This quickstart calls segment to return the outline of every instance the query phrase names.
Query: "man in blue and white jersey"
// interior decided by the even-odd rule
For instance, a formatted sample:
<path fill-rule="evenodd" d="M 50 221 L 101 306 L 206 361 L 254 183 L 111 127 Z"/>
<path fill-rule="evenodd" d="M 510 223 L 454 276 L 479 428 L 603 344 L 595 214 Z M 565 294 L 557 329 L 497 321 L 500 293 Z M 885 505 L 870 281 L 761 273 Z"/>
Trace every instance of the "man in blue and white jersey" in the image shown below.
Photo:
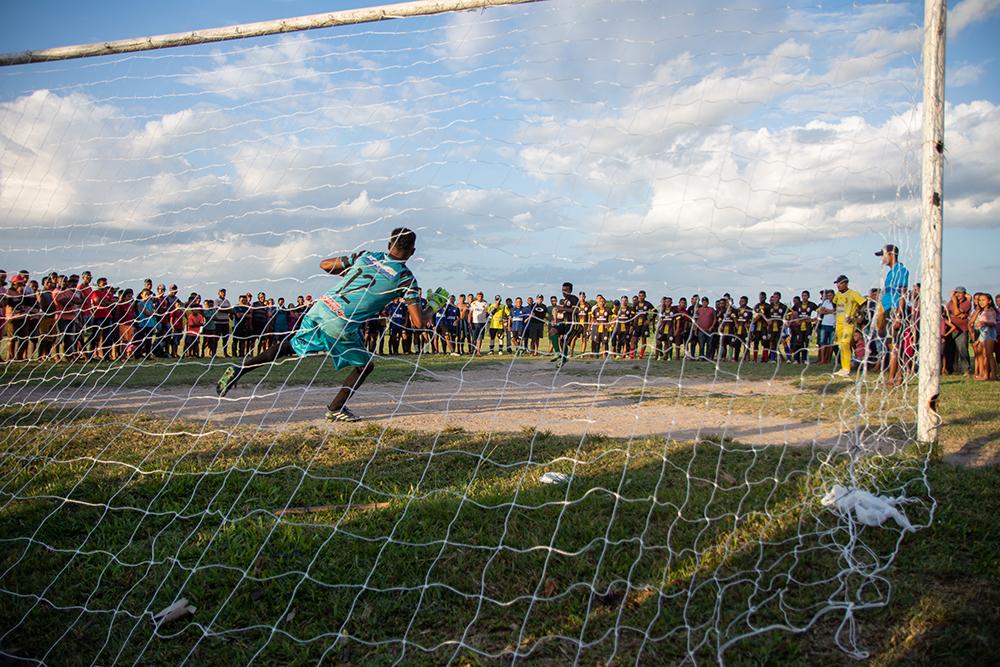
<path fill-rule="evenodd" d="M 395 356 L 400 354 L 401 342 L 409 336 L 408 328 L 409 320 L 408 306 L 398 296 L 394 301 L 387 306 L 389 317 L 389 354 Z"/>
<path fill-rule="evenodd" d="M 373 370 L 372 355 L 366 348 L 360 333 L 361 324 L 380 313 L 391 300 L 399 297 L 406 303 L 410 321 L 415 328 L 425 328 L 433 313 L 447 300 L 447 293 L 438 288 L 429 295 L 429 308 L 421 308 L 419 290 L 415 278 L 405 263 L 415 252 L 415 233 L 407 228 L 395 228 L 390 236 L 387 253 L 363 251 L 352 255 L 325 259 L 320 264 L 321 270 L 340 277 L 337 284 L 312 305 L 303 317 L 295 335 L 271 346 L 256 356 L 245 360 L 242 365 L 229 367 L 217 383 L 217 394 L 224 397 L 245 373 L 295 353 L 300 356 L 320 352 L 327 354 L 336 369 L 352 368 L 340 391 L 329 406 L 326 417 L 330 421 L 356 421 L 357 417 L 344 406 Z"/>

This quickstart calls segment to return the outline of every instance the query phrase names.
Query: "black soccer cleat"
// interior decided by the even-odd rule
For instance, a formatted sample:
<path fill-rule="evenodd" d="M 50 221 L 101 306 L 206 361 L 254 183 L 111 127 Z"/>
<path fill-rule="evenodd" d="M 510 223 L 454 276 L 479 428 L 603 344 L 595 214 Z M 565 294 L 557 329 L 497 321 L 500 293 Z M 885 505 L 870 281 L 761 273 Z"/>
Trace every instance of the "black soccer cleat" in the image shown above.
<path fill-rule="evenodd" d="M 220 398 L 225 396 L 236 384 L 236 369 L 231 366 L 226 369 L 216 385 L 216 393 Z"/>
<path fill-rule="evenodd" d="M 325 420 L 332 422 L 340 422 L 345 423 L 356 422 L 360 420 L 358 416 L 345 407 L 343 407 L 336 411 L 332 411 L 328 410 L 325 414 Z"/>

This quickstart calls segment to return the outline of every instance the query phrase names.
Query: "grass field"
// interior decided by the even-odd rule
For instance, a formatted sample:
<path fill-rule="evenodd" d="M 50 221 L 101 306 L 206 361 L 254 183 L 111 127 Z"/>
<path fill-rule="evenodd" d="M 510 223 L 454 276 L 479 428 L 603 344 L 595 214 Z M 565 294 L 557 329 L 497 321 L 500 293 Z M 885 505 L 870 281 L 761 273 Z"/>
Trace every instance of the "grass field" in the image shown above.
<path fill-rule="evenodd" d="M 276 432 L 243 427 L 191 436 L 180 425 L 138 415 L 58 412 L 28 408 L 0 412 L 0 651 L 57 664 L 244 664 L 311 664 L 324 657 L 334 664 L 416 664 L 509 662 L 518 650 L 539 664 L 598 663 L 613 659 L 657 664 L 714 659 L 720 643 L 747 631 L 749 599 L 754 628 L 778 622 L 804 628 L 843 585 L 861 603 L 887 600 L 886 584 L 860 588 L 857 577 L 837 578 L 843 567 L 838 550 L 851 536 L 817 500 L 844 464 L 812 449 L 601 437 L 559 437 L 543 432 L 499 433 L 385 431 L 374 425 L 335 434 L 314 425 Z M 1000 626 L 1000 523 L 994 510 L 999 467 L 963 468 L 910 449 L 860 467 L 861 478 L 925 501 L 906 508 L 912 521 L 925 523 L 932 505 L 922 485 L 925 475 L 937 504 L 931 528 L 903 535 L 893 527 L 863 530 L 863 541 L 881 564 L 901 541 L 898 557 L 883 575 L 893 585 L 888 605 L 855 612 L 873 664 L 986 664 L 1000 649 L 993 628 Z M 729 664 L 854 664 L 832 641 L 843 613 L 833 613 L 804 633 L 768 632 L 735 644 L 724 653 Z M 940 401 L 947 418 L 941 441 L 954 447 L 998 448 L 997 386 L 948 378 Z M 754 367 L 739 370 L 740 377 L 801 385 L 833 397 L 841 390 L 817 369 Z M 810 408 L 800 397 L 706 394 L 683 399 L 722 404 L 733 410 L 793 412 Z M 188 365 L 137 369 L 144 382 L 211 383 L 217 369 Z M 564 370 L 576 374 L 678 373 L 678 365 L 578 362 Z M 198 610 L 154 633 L 150 616 L 183 595 Z M 412 359 L 381 364 L 383 382 L 414 375 Z M 458 371 L 465 360 L 422 358 L 421 373 Z M 303 373 L 340 379 L 309 360 L 276 384 Z M 569 486 L 541 484 L 538 477 L 549 470 L 573 475 Z M 686 364 L 683 378 L 716 374 L 710 364 Z M 474 364 L 504 363 L 509 359 L 488 358 Z"/>

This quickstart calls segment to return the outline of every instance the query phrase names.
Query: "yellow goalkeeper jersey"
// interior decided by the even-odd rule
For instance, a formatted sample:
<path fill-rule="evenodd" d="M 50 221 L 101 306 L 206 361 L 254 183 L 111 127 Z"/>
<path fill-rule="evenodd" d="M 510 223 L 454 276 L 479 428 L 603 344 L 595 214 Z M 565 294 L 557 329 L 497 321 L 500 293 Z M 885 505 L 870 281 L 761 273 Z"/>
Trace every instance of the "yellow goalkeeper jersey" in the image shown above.
<path fill-rule="evenodd" d="M 858 308 L 866 303 L 866 299 L 859 293 L 851 288 L 843 292 L 836 292 L 833 301 L 836 312 L 836 323 L 837 327 L 842 327 L 849 324 L 845 321 L 849 318 L 854 318 L 857 312 Z"/>

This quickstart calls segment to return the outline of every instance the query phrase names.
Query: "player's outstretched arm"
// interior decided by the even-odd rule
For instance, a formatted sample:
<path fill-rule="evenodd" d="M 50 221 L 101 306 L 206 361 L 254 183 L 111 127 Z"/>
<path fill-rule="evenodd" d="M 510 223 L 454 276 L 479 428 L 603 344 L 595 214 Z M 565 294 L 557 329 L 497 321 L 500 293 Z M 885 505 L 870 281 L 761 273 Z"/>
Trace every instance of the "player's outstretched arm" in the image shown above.
<path fill-rule="evenodd" d="M 324 271 L 333 275 L 340 275 L 348 268 L 353 265 L 359 253 L 349 256 L 344 256 L 324 259 L 320 264 L 320 268 Z"/>

